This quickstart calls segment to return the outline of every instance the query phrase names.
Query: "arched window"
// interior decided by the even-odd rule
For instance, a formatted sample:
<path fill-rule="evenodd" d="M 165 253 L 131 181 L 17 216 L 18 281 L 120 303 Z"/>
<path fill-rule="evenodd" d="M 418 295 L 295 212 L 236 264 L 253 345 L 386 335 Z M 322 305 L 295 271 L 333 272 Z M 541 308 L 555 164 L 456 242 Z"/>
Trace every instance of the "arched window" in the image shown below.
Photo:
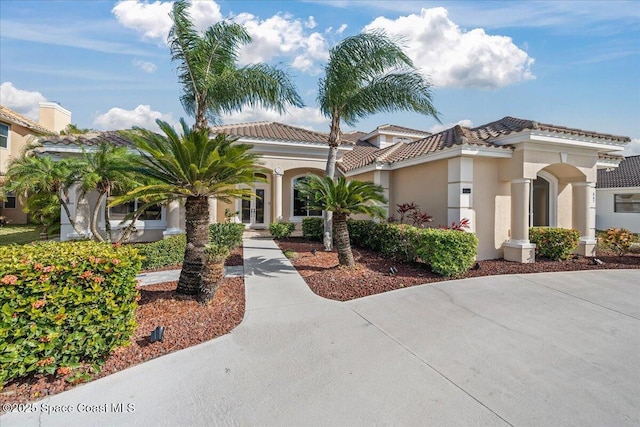
<path fill-rule="evenodd" d="M 322 212 L 319 210 L 310 210 L 304 209 L 306 202 L 305 200 L 301 200 L 299 196 L 299 192 L 297 188 L 298 184 L 306 180 L 306 176 L 302 176 L 294 179 L 292 187 L 293 191 L 292 197 L 293 203 L 293 216 L 296 217 L 321 216 Z"/>

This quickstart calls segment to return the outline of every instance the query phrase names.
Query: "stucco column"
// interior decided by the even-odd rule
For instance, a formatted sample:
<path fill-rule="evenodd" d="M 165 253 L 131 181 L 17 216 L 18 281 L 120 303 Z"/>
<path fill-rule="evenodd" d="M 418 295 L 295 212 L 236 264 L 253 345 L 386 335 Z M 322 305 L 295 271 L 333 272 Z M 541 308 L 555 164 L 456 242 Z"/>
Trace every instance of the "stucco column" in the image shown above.
<path fill-rule="evenodd" d="M 70 212 L 73 217 L 76 224 L 77 232 L 70 228 L 70 232 L 67 236 L 67 240 L 83 239 L 90 238 L 91 234 L 90 229 L 91 211 L 89 201 L 86 194 L 75 184 L 69 193 L 73 195 L 75 202 L 70 202 Z M 66 215 L 63 210 L 63 219 Z"/>
<path fill-rule="evenodd" d="M 577 253 L 584 256 L 595 256 L 595 247 L 597 242 L 595 236 L 596 199 L 595 194 L 595 183 L 591 182 L 572 182 L 573 192 L 573 228 L 580 232 L 580 238 Z"/>
<path fill-rule="evenodd" d="M 167 205 L 166 209 L 167 223 L 167 227 L 163 234 L 165 238 L 173 235 L 180 234 L 183 232 L 180 227 L 180 200 L 173 200 Z"/>
<path fill-rule="evenodd" d="M 375 170 L 374 173 L 374 184 L 382 186 L 383 190 L 383 196 L 387 199 L 387 203 L 381 206 L 385 210 L 386 214 L 385 215 L 387 219 L 390 215 L 390 207 L 389 209 L 390 201 L 390 194 L 389 190 L 390 184 L 390 172 L 387 170 Z"/>
<path fill-rule="evenodd" d="M 524 263 L 530 263 L 535 262 L 535 245 L 530 243 L 529 238 L 529 220 L 531 179 L 516 179 L 511 181 L 511 229 L 510 240 L 503 244 L 504 252 L 504 260 L 513 261 Z"/>
<path fill-rule="evenodd" d="M 469 227 L 466 231 L 476 233 L 475 220 L 475 211 L 473 205 L 473 158 L 468 158 L 458 157 L 448 160 L 448 196 L 447 225 L 454 223 L 459 223 L 464 219 L 469 219 Z"/>
<path fill-rule="evenodd" d="M 217 223 L 217 198 L 213 197 L 208 198 L 209 212 L 209 223 Z"/>
<path fill-rule="evenodd" d="M 273 173 L 275 182 L 275 208 L 274 214 L 275 216 L 275 221 L 278 222 L 282 221 L 283 217 L 283 172 L 281 168 L 276 168 Z"/>

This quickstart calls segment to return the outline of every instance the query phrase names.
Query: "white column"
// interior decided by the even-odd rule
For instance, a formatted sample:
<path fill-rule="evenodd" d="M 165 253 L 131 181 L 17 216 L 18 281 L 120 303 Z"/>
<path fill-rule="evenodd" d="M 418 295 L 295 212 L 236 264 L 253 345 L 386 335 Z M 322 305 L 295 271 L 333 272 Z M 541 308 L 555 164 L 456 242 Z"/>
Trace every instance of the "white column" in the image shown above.
<path fill-rule="evenodd" d="M 165 238 L 173 235 L 180 234 L 183 232 L 180 227 L 180 200 L 173 200 L 167 205 L 166 209 L 167 223 L 167 227 L 163 234 Z"/>
<path fill-rule="evenodd" d="M 390 213 L 390 190 L 389 192 L 390 184 L 390 171 L 386 170 L 375 170 L 374 173 L 374 184 L 382 186 L 383 190 L 383 194 L 385 198 L 388 202 L 382 206 L 386 212 L 385 217 L 389 219 Z"/>
<path fill-rule="evenodd" d="M 282 168 L 276 167 L 273 174 L 275 181 L 275 213 L 275 222 L 280 222 L 283 218 L 283 174 Z"/>
<path fill-rule="evenodd" d="M 573 228 L 578 230 L 580 234 L 578 253 L 585 256 L 595 256 L 595 246 L 597 242 L 595 236 L 596 198 L 595 187 L 595 183 L 591 182 L 572 182 L 573 192 L 573 215 L 574 223 Z"/>
<path fill-rule="evenodd" d="M 503 245 L 505 260 L 526 263 L 530 263 L 535 262 L 535 244 L 531 244 L 529 240 L 529 224 L 531 179 L 516 179 L 511 181 L 511 229 L 510 240 Z"/>
<path fill-rule="evenodd" d="M 458 223 L 465 218 L 469 220 L 469 228 L 466 230 L 475 234 L 475 211 L 473 208 L 473 158 L 463 158 L 459 157 L 448 160 L 448 207 L 447 226 L 453 222 Z"/>
<path fill-rule="evenodd" d="M 209 223 L 217 223 L 217 198 L 213 197 L 208 198 L 209 212 Z"/>

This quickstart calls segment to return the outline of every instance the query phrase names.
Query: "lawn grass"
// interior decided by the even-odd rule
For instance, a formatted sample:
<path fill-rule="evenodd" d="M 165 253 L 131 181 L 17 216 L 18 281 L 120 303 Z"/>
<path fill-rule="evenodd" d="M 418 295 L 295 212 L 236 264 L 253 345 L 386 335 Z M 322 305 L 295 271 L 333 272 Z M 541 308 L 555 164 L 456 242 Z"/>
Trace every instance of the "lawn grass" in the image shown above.
<path fill-rule="evenodd" d="M 39 240 L 39 232 L 34 225 L 7 225 L 0 227 L 0 246 L 12 244 L 24 244 Z"/>

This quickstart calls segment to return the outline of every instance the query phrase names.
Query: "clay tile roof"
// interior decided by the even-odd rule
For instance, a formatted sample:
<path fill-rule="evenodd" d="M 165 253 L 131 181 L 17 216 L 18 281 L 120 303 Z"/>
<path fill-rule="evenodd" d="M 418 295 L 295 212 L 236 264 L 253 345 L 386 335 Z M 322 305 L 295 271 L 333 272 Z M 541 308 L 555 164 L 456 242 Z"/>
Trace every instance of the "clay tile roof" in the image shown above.
<path fill-rule="evenodd" d="M 275 122 L 268 122 L 263 122 L 243 123 L 215 126 L 211 127 L 212 133 L 222 133 L 250 139 L 256 139 L 273 140 L 322 144 L 327 144 L 328 134 L 297 127 Z"/>
<path fill-rule="evenodd" d="M 601 133 L 574 128 L 570 128 L 551 124 L 547 124 L 529 120 L 525 120 L 507 116 L 499 120 L 473 129 L 480 134 L 482 139 L 489 137 L 497 137 L 503 135 L 507 135 L 513 132 L 519 132 L 526 129 L 537 130 L 552 132 L 583 137 L 612 140 L 612 141 L 625 143 L 630 141 L 629 137 Z"/>
<path fill-rule="evenodd" d="M 4 106 L 0 105 L 0 121 L 3 121 L 21 126 L 31 130 L 39 134 L 49 135 L 50 134 L 55 134 L 55 132 L 24 116 Z"/>
<path fill-rule="evenodd" d="M 362 140 L 363 137 L 367 135 L 367 133 L 359 131 L 354 131 L 343 133 L 341 135 L 341 141 L 344 143 L 351 143 L 357 145 L 374 146 L 367 142 Z"/>
<path fill-rule="evenodd" d="M 597 188 L 607 188 L 630 187 L 640 187 L 640 155 L 630 156 L 621 161 L 618 168 L 608 171 L 604 169 L 599 169 L 597 176 Z"/>
<path fill-rule="evenodd" d="M 387 124 L 383 125 L 377 127 L 376 130 L 381 131 L 385 131 L 401 133 L 414 134 L 430 135 L 431 133 L 426 131 L 413 129 L 396 125 Z"/>
<path fill-rule="evenodd" d="M 119 132 L 117 131 L 106 131 L 102 132 L 93 132 L 85 134 L 63 135 L 59 135 L 39 138 L 41 143 L 51 145 L 73 145 L 90 147 L 92 146 L 96 146 L 103 142 L 119 147 L 124 146 L 129 147 L 133 147 L 133 143 Z"/>

